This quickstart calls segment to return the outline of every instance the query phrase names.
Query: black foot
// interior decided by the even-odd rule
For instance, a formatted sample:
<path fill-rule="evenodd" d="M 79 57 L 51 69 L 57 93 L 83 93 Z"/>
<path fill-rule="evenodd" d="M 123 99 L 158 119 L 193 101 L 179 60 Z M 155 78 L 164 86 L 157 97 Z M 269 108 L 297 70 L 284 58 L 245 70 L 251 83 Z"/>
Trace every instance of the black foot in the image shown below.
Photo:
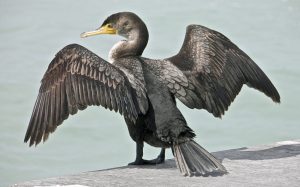
<path fill-rule="evenodd" d="M 165 154 L 163 154 L 165 153 L 161 154 L 155 159 L 153 159 L 157 162 L 155 163 L 158 164 L 164 163 L 165 159 Z"/>
<path fill-rule="evenodd" d="M 150 160 L 146 160 L 142 159 L 142 153 L 140 156 L 138 153 L 135 161 L 128 164 L 129 165 L 154 165 L 164 163 L 165 159 L 165 148 L 162 148 L 160 153 L 156 159 Z"/>
<path fill-rule="evenodd" d="M 129 165 L 154 165 L 157 163 L 152 160 L 147 160 L 141 159 L 139 160 L 135 160 L 135 161 L 128 164 Z"/>
<path fill-rule="evenodd" d="M 145 159 L 135 160 L 135 161 L 128 164 L 129 165 L 154 165 L 164 163 L 165 159 L 164 156 L 159 155 L 156 159 L 150 160 L 143 160 Z"/>

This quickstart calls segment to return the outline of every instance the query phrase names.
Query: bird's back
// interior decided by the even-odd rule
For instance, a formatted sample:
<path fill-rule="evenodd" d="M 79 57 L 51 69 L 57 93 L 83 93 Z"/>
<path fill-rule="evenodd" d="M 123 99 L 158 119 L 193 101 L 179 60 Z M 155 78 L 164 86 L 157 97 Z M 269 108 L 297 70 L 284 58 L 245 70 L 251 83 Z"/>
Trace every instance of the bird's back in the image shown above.
<path fill-rule="evenodd" d="M 183 116 L 179 110 L 176 105 L 175 97 L 171 94 L 167 86 L 164 82 L 161 81 L 149 67 L 149 63 L 161 63 L 161 61 L 157 60 L 146 59 L 142 59 L 143 69 L 145 82 L 147 91 L 147 95 L 154 112 L 155 124 L 154 129 L 158 137 L 163 140 L 168 142 L 173 141 L 182 141 L 178 139 L 182 139 L 195 137 L 192 131 L 187 125 L 185 120 Z M 184 137 L 181 137 L 182 134 L 188 135 Z"/>

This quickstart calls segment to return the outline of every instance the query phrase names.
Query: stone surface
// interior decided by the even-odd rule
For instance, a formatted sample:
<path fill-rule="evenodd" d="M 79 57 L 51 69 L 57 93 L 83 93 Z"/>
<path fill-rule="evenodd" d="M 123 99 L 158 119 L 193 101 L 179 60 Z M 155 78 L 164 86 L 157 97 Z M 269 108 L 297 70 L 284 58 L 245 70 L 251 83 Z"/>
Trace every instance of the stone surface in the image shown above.
<path fill-rule="evenodd" d="M 220 158 L 230 174 L 222 176 L 211 177 L 184 177 L 180 175 L 179 171 L 176 167 L 174 160 L 168 160 L 163 164 L 155 166 L 143 166 L 139 167 L 131 166 L 126 166 L 117 168 L 95 171 L 86 172 L 75 175 L 57 177 L 39 180 L 35 180 L 12 185 L 16 187 L 39 186 L 53 186 L 57 187 L 66 186 L 70 187 L 119 186 L 141 186 L 145 187 L 164 186 L 191 186 L 212 187 L 235 186 L 256 187 L 260 186 L 269 187 L 280 187 L 284 186 L 295 187 L 300 187 L 300 139 L 293 141 L 288 141 L 280 142 L 270 145 L 266 145 L 248 148 L 242 148 L 217 152 L 213 154 L 218 158 Z"/>

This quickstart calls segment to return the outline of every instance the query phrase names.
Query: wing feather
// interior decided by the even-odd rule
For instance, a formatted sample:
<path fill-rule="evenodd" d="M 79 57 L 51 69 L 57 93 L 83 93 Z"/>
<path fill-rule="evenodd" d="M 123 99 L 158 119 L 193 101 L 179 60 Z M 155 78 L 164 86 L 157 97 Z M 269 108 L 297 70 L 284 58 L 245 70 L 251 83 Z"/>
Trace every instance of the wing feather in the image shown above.
<path fill-rule="evenodd" d="M 226 37 L 218 32 L 199 25 L 191 25 L 187 27 L 186 35 L 181 49 L 178 54 L 170 58 L 163 60 L 159 64 L 160 68 L 152 68 L 168 86 L 171 92 L 188 107 L 192 108 L 205 109 L 216 117 L 220 117 L 228 108 L 242 88 L 243 83 L 264 93 L 268 96 L 275 102 L 280 102 L 280 95 L 272 83 L 262 70 L 255 64 L 253 60 Z M 172 73 L 177 72 L 177 79 L 172 77 Z M 184 85 L 184 79 L 188 79 L 188 85 Z M 185 96 L 181 90 L 175 87 L 185 89 Z M 180 75 L 181 71 L 184 75 Z"/>
<path fill-rule="evenodd" d="M 145 106 L 141 109 L 138 103 L 148 104 L 147 101 L 146 93 L 142 93 L 144 97 L 136 97 L 136 90 L 141 88 L 133 88 L 125 73 L 117 67 L 105 61 L 80 45 L 72 44 L 62 49 L 51 62 L 41 82 L 41 86 L 38 95 L 24 140 L 25 142 L 29 141 L 30 146 L 36 143 L 36 145 L 42 141 L 46 141 L 50 133 L 54 132 L 58 125 L 68 118 L 69 114 L 76 114 L 78 110 L 82 110 L 91 105 L 100 105 L 120 113 L 134 122 L 139 114 L 145 114 Z M 139 92 L 146 90 L 143 87 Z"/>

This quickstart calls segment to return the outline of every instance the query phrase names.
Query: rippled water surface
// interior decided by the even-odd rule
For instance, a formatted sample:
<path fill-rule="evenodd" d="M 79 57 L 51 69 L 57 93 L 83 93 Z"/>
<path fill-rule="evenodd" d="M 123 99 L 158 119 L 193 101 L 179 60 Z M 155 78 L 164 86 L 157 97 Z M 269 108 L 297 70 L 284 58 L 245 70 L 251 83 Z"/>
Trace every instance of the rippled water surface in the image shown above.
<path fill-rule="evenodd" d="M 107 60 L 107 55 L 111 46 L 122 38 L 113 36 L 100 36 L 83 39 L 78 38 L 81 32 L 97 28 L 108 15 L 120 11 L 134 11 L 146 22 L 150 33 L 150 40 L 143 56 L 154 58 L 165 58 L 177 53 L 181 46 L 185 32 L 185 28 L 189 23 L 201 24 L 222 32 L 244 50 L 268 75 L 281 94 L 282 101 L 280 105 L 272 103 L 266 96 L 245 86 L 222 120 L 216 119 L 205 111 L 190 110 L 181 104 L 179 105 L 189 124 L 197 134 L 197 141 L 210 151 L 214 151 L 258 144 L 263 144 L 283 140 L 300 139 L 299 109 L 300 77 L 300 0 L 263 0 L 242 1 L 234 0 L 229 1 L 221 0 L 161 1 L 157 0 L 147 1 L 136 0 L 86 1 L 33 0 L 29 1 L 15 0 L 0 0 L 0 7 L 0 160 L 0 186 L 6 186 L 21 181 L 114 167 L 124 165 L 133 160 L 135 155 L 135 144 L 129 137 L 126 126 L 121 116 L 101 108 L 91 107 L 75 116 L 70 117 L 50 138 L 46 143 L 34 148 L 30 148 L 22 142 L 39 86 L 39 82 L 49 63 L 57 51 L 66 45 L 72 43 L 78 43 L 85 46 Z M 146 146 L 145 157 L 150 158 L 155 157 L 160 150 Z"/>

